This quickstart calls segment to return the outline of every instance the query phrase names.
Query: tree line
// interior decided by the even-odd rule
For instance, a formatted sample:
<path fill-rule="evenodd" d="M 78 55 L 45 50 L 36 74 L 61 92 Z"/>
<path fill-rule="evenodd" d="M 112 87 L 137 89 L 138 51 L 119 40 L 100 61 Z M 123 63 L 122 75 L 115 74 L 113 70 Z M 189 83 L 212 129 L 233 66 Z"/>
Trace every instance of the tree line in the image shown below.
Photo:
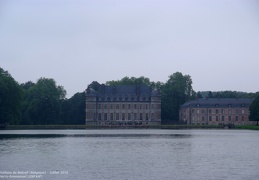
<path fill-rule="evenodd" d="M 63 86 L 58 85 L 53 78 L 40 78 L 35 83 L 31 81 L 20 84 L 6 71 L 0 68 L 0 125 L 9 124 L 34 125 L 57 124 L 85 124 L 85 91 L 76 93 L 70 98 L 66 100 L 66 91 Z M 178 121 L 179 113 L 179 106 L 190 100 L 193 100 L 198 97 L 203 98 L 207 97 L 212 98 L 239 98 L 246 97 L 255 98 L 259 93 L 250 93 L 231 91 L 212 92 L 210 91 L 195 92 L 192 87 L 192 80 L 190 75 L 184 75 L 180 72 L 176 72 L 168 77 L 167 82 L 155 82 L 146 77 L 124 77 L 119 80 L 106 81 L 105 85 L 146 85 L 153 89 L 156 88 L 161 91 L 161 113 L 162 123 L 175 123 Z M 100 86 L 100 82 L 94 81 L 87 86 L 89 86 L 97 91 Z"/>

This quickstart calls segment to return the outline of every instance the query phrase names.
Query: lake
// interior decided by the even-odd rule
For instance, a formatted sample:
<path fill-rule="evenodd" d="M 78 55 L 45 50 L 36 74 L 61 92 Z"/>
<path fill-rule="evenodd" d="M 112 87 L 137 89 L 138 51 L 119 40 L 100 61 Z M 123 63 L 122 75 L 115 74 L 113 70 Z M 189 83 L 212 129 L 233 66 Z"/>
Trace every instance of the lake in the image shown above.
<path fill-rule="evenodd" d="M 54 179 L 124 180 L 135 180 L 139 179 L 148 180 L 202 180 L 219 179 L 248 180 L 259 179 L 259 131 L 245 130 L 177 130 L 143 129 L 115 129 L 111 130 L 0 130 L 0 179 Z"/>

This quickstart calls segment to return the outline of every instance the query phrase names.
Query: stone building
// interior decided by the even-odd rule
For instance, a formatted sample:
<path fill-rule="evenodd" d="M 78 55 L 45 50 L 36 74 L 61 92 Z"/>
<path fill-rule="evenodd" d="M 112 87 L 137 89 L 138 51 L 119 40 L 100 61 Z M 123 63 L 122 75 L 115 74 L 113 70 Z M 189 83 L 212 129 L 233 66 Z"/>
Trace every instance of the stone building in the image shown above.
<path fill-rule="evenodd" d="M 97 92 L 93 89 L 88 87 L 86 90 L 86 125 L 156 125 L 161 124 L 161 97 L 160 92 L 156 89 L 152 90 L 147 86 L 126 85 L 112 86 L 100 85 Z"/>
<path fill-rule="evenodd" d="M 249 107 L 253 100 L 249 98 L 206 98 L 208 99 L 199 98 L 199 99 L 187 102 L 180 107 L 179 114 L 179 120 L 188 124 L 201 125 L 221 125 L 226 124 L 224 125 L 231 124 L 237 125 L 250 124 L 254 124 L 254 122 L 249 121 Z"/>

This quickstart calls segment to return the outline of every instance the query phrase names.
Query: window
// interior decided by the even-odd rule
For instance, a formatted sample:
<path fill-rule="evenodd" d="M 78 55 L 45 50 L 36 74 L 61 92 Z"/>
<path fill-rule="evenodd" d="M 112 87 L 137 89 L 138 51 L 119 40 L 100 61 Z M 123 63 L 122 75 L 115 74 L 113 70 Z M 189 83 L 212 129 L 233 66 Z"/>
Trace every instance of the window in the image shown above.
<path fill-rule="evenodd" d="M 119 100 L 122 101 L 122 97 L 119 97 Z"/>
<path fill-rule="evenodd" d="M 237 117 L 236 115 L 235 120 L 238 121 L 238 116 Z"/>
<path fill-rule="evenodd" d="M 122 109 L 125 109 L 125 104 L 122 104 Z"/>
<path fill-rule="evenodd" d="M 125 113 L 122 113 L 122 120 L 125 120 Z"/>
<path fill-rule="evenodd" d="M 197 111 L 197 114 L 201 113 L 200 112 L 199 108 Z"/>
<path fill-rule="evenodd" d="M 100 99 L 103 101 L 105 101 L 105 98 L 103 97 Z"/>
<path fill-rule="evenodd" d="M 205 119 L 203 115 L 202 117 L 202 121 L 206 120 Z"/>
<path fill-rule="evenodd" d="M 113 109 L 113 104 L 110 104 L 110 109 Z"/>
<path fill-rule="evenodd" d="M 107 97 L 107 101 L 110 101 L 110 97 Z"/>
<path fill-rule="evenodd" d="M 135 103 L 134 105 L 134 109 L 137 109 L 137 107 Z"/>
<path fill-rule="evenodd" d="M 231 116 L 230 117 L 229 115 L 228 120 L 231 121 Z"/>
<path fill-rule="evenodd" d="M 224 109 L 222 109 L 221 112 L 223 115 L 225 113 Z"/>
<path fill-rule="evenodd" d="M 218 121 L 218 116 L 216 116 L 216 121 Z"/>
<path fill-rule="evenodd" d="M 107 121 L 107 113 L 105 113 L 104 116 L 104 120 Z"/>
<path fill-rule="evenodd" d="M 93 120 L 96 120 L 96 113 L 93 113 Z"/>
<path fill-rule="evenodd" d="M 236 109 L 236 114 L 238 114 L 238 109 Z"/>
<path fill-rule="evenodd" d="M 131 104 L 128 104 L 128 109 L 131 109 Z"/>
<path fill-rule="evenodd" d="M 242 116 L 242 121 L 244 121 L 244 116 Z"/>
<path fill-rule="evenodd" d="M 119 109 L 119 104 L 116 104 L 116 109 Z"/>
<path fill-rule="evenodd" d="M 209 114 L 211 114 L 211 109 L 209 109 Z"/>
<path fill-rule="evenodd" d="M 194 109 L 192 109 L 192 113 L 194 113 Z"/>
<path fill-rule="evenodd" d="M 246 113 L 245 112 L 245 110 L 242 110 L 242 114 Z"/>
<path fill-rule="evenodd" d="M 101 109 L 101 104 L 98 104 L 98 109 Z"/>
<path fill-rule="evenodd" d="M 131 120 L 131 113 L 128 113 L 128 120 Z"/>
<path fill-rule="evenodd" d="M 204 114 L 204 109 L 202 109 L 202 113 Z"/>
<path fill-rule="evenodd" d="M 148 104 L 146 104 L 146 109 L 148 109 Z"/>
<path fill-rule="evenodd" d="M 154 113 L 151 114 L 151 119 L 154 120 Z"/>
<path fill-rule="evenodd" d="M 218 109 L 216 109 L 216 114 L 218 114 Z"/>
<path fill-rule="evenodd" d="M 140 113 L 140 120 L 142 120 L 142 113 Z"/>
<path fill-rule="evenodd" d="M 134 120 L 137 120 L 137 115 L 138 114 L 134 113 Z"/>
<path fill-rule="evenodd" d="M 116 120 L 119 120 L 119 113 L 116 113 Z"/>
<path fill-rule="evenodd" d="M 142 100 L 145 101 L 146 101 L 146 97 L 143 97 Z"/>
<path fill-rule="evenodd" d="M 212 116 L 209 116 L 209 121 L 212 121 Z"/>
<path fill-rule="evenodd" d="M 116 101 L 116 97 L 113 97 L 113 101 Z"/>
<path fill-rule="evenodd" d="M 128 97 L 125 97 L 125 101 L 128 101 Z"/>
<path fill-rule="evenodd" d="M 134 101 L 134 97 L 132 95 L 131 100 L 132 101 Z"/>
<path fill-rule="evenodd" d="M 224 116 L 222 116 L 222 121 L 224 121 Z"/>
<path fill-rule="evenodd" d="M 148 120 L 148 113 L 146 113 L 146 118 L 144 119 Z"/>
<path fill-rule="evenodd" d="M 228 114 L 231 114 L 232 113 L 231 110 L 228 110 Z"/>
<path fill-rule="evenodd" d="M 110 116 L 110 120 L 113 120 L 113 113 L 111 113 Z"/>
<path fill-rule="evenodd" d="M 107 104 L 105 104 L 104 107 L 104 109 L 107 109 Z"/>
<path fill-rule="evenodd" d="M 98 113 L 98 120 L 101 120 L 101 113 Z"/>
<path fill-rule="evenodd" d="M 142 109 L 142 104 L 140 104 L 140 109 Z"/>

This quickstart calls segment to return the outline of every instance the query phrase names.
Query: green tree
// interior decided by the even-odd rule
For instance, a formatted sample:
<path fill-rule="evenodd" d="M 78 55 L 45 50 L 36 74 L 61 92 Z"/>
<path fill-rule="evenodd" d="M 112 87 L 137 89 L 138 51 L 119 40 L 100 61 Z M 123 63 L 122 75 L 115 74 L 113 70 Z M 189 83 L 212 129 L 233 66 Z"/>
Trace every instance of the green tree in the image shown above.
<path fill-rule="evenodd" d="M 213 98 L 214 97 L 212 92 L 210 91 L 209 90 L 207 97 L 209 98 Z"/>
<path fill-rule="evenodd" d="M 0 69 L 0 124 L 4 124 L 8 123 L 9 124 L 19 124 L 21 119 L 21 109 L 22 99 L 23 93 L 22 95 L 22 90 L 19 85 L 12 77 L 9 73 L 1 68 Z"/>
<path fill-rule="evenodd" d="M 170 75 L 168 80 L 164 85 L 162 88 L 161 92 L 162 92 L 161 106 L 162 122 L 164 123 L 168 123 L 172 121 L 178 121 L 179 117 L 179 107 L 193 97 L 194 92 L 192 88 L 192 80 L 190 76 L 188 75 L 184 75 L 179 72 L 173 73 L 175 74 Z"/>
<path fill-rule="evenodd" d="M 85 110 L 86 106 L 85 101 L 85 93 L 83 92 L 79 93 L 77 93 L 69 99 L 63 101 L 62 106 L 62 110 L 61 119 L 63 120 L 63 124 L 85 124 Z"/>
<path fill-rule="evenodd" d="M 257 125 L 258 127 L 259 115 L 259 96 L 257 96 L 250 106 L 249 109 L 250 113 L 249 118 L 250 121 L 257 121 Z"/>
<path fill-rule="evenodd" d="M 36 83 L 36 84 L 29 82 L 26 83 L 21 85 L 23 88 L 25 95 L 24 101 L 23 104 L 23 113 L 22 124 L 59 124 L 63 121 L 60 119 L 61 105 L 61 104 L 65 97 L 66 93 L 66 92 L 62 86 L 60 86 L 56 85 L 56 83 L 54 79 L 44 78 L 40 78 Z"/>
<path fill-rule="evenodd" d="M 203 98 L 202 94 L 199 92 L 196 94 L 197 99 L 198 98 Z"/>
<path fill-rule="evenodd" d="M 96 91 L 98 91 L 100 86 L 100 85 L 97 81 L 93 81 L 88 87 L 94 89 Z"/>
<path fill-rule="evenodd" d="M 115 80 L 117 81 L 111 80 L 113 81 L 108 81 L 107 80 L 106 85 L 114 86 L 112 85 L 146 85 L 150 87 L 152 89 L 156 88 L 160 90 L 163 85 L 163 83 L 158 81 L 159 82 L 156 82 L 150 81 L 150 79 L 146 77 L 142 76 L 138 77 L 139 78 L 134 77 L 130 77 L 130 78 L 126 76 L 127 77 L 125 77 L 120 80 Z"/>

